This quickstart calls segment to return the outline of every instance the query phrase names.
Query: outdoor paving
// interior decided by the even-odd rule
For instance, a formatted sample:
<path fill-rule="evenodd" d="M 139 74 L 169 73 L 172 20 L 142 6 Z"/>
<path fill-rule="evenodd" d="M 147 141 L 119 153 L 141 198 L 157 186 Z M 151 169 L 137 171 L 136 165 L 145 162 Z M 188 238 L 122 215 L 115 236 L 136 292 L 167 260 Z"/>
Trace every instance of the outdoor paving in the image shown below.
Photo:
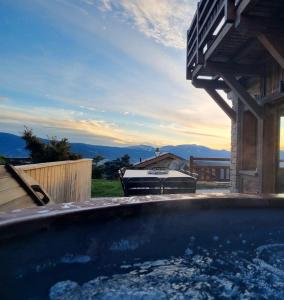
<path fill-rule="evenodd" d="M 221 189 L 198 189 L 196 190 L 196 194 L 201 194 L 216 193 L 230 193 L 230 189 L 226 188 L 228 189 L 223 188 L 225 189 L 219 188 Z"/>

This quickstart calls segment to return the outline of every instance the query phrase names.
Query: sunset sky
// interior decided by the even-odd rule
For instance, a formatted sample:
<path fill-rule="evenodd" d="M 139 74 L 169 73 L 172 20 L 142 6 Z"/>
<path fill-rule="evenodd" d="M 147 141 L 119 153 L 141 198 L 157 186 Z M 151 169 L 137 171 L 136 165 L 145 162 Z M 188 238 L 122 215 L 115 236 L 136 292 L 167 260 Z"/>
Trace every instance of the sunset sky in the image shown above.
<path fill-rule="evenodd" d="M 196 7 L 197 0 L 12 0 L 0 0 L 1 37 L 0 58 L 0 131 L 18 134 L 23 130 L 24 125 L 34 129 L 35 133 L 42 137 L 51 136 L 66 137 L 73 142 L 108 145 L 120 145 L 147 144 L 155 146 L 185 144 L 197 144 L 219 149 L 230 149 L 230 120 L 211 99 L 201 90 L 193 88 L 190 82 L 185 80 L 185 36 Z"/>

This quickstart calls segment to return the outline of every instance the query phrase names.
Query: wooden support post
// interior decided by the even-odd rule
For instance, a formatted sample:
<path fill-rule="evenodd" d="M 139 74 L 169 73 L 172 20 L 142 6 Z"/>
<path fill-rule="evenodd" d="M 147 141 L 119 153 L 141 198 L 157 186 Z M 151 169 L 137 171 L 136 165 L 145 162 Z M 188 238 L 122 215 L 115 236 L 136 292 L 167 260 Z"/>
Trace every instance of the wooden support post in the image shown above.
<path fill-rule="evenodd" d="M 252 112 L 258 119 L 262 119 L 263 117 L 263 109 L 256 101 L 244 88 L 236 79 L 234 76 L 227 73 L 221 73 L 220 71 L 220 75 L 221 75 L 223 79 L 227 84 L 240 99 L 244 104 L 248 106 L 248 107 Z"/>
<path fill-rule="evenodd" d="M 219 106 L 228 116 L 231 120 L 235 122 L 236 120 L 236 114 L 235 112 L 226 102 L 216 91 L 217 90 L 207 88 L 206 91 Z"/>
<path fill-rule="evenodd" d="M 280 129 L 278 112 L 279 114 L 279 107 L 266 107 L 266 112 L 264 116 L 263 124 L 259 124 L 259 128 L 260 130 L 262 125 L 262 133 L 259 137 L 262 148 L 262 152 L 259 153 L 261 162 L 258 167 L 262 167 L 261 180 L 261 193 L 273 193 L 277 192 L 276 188 L 277 176 L 277 172 L 279 160 L 279 131 Z"/>
<path fill-rule="evenodd" d="M 264 121 L 259 119 L 258 118 L 257 129 L 257 163 L 258 183 L 258 193 L 260 193 L 260 195 L 263 191 L 263 171 L 264 159 L 263 155 L 264 135 Z"/>
<path fill-rule="evenodd" d="M 266 34 L 261 33 L 257 35 L 258 39 L 262 44 L 265 48 L 278 63 L 281 67 L 283 70 L 284 68 L 284 52 L 277 41 L 277 38 Z"/>

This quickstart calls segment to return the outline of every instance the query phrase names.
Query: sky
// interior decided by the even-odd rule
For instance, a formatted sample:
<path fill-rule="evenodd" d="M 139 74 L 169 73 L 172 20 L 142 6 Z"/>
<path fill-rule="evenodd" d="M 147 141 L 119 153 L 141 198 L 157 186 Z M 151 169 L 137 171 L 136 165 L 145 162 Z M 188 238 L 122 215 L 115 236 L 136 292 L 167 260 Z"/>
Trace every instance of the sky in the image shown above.
<path fill-rule="evenodd" d="M 25 126 L 33 129 L 36 134 L 42 137 L 55 136 L 59 138 L 66 137 L 72 142 L 119 146 L 143 144 L 157 146 L 187 144 L 196 144 L 218 149 L 230 149 L 230 120 L 203 90 L 195 89 L 185 77 L 186 34 L 197 5 L 197 0 L 12 0 L 0 0 L 0 127 L 0 131 L 19 134 L 23 131 Z"/>

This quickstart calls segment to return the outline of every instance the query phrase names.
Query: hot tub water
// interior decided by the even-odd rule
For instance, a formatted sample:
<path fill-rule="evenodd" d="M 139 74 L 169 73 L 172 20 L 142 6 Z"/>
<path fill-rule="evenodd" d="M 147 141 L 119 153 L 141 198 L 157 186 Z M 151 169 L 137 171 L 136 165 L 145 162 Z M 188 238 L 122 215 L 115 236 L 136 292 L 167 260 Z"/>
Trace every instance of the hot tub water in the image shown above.
<path fill-rule="evenodd" d="M 97 215 L 90 214 L 88 218 L 79 214 L 76 218 L 45 220 L 41 223 L 37 222 L 27 230 L 2 244 L 0 248 L 0 299 L 43 300 L 109 300 L 132 299 L 130 300 L 174 299 L 284 299 L 284 211 L 277 209 L 238 209 L 192 210 L 182 206 L 169 206 L 164 209 L 158 208 L 145 211 L 136 210 L 125 213 L 124 209 L 112 215 L 100 210 Z"/>
<path fill-rule="evenodd" d="M 50 300 L 109 299 L 152 299 L 251 299 L 284 299 L 284 244 L 268 244 L 256 248 L 254 254 L 241 250 L 220 252 L 212 249 L 199 248 L 197 253 L 188 247 L 182 257 L 175 257 L 152 261 L 139 262 L 132 264 L 120 265 L 122 272 L 108 276 L 100 276 L 80 285 L 76 282 L 70 281 L 59 282 L 52 286 L 49 292 Z M 231 241 L 219 241 L 219 248 L 224 246 Z"/>

